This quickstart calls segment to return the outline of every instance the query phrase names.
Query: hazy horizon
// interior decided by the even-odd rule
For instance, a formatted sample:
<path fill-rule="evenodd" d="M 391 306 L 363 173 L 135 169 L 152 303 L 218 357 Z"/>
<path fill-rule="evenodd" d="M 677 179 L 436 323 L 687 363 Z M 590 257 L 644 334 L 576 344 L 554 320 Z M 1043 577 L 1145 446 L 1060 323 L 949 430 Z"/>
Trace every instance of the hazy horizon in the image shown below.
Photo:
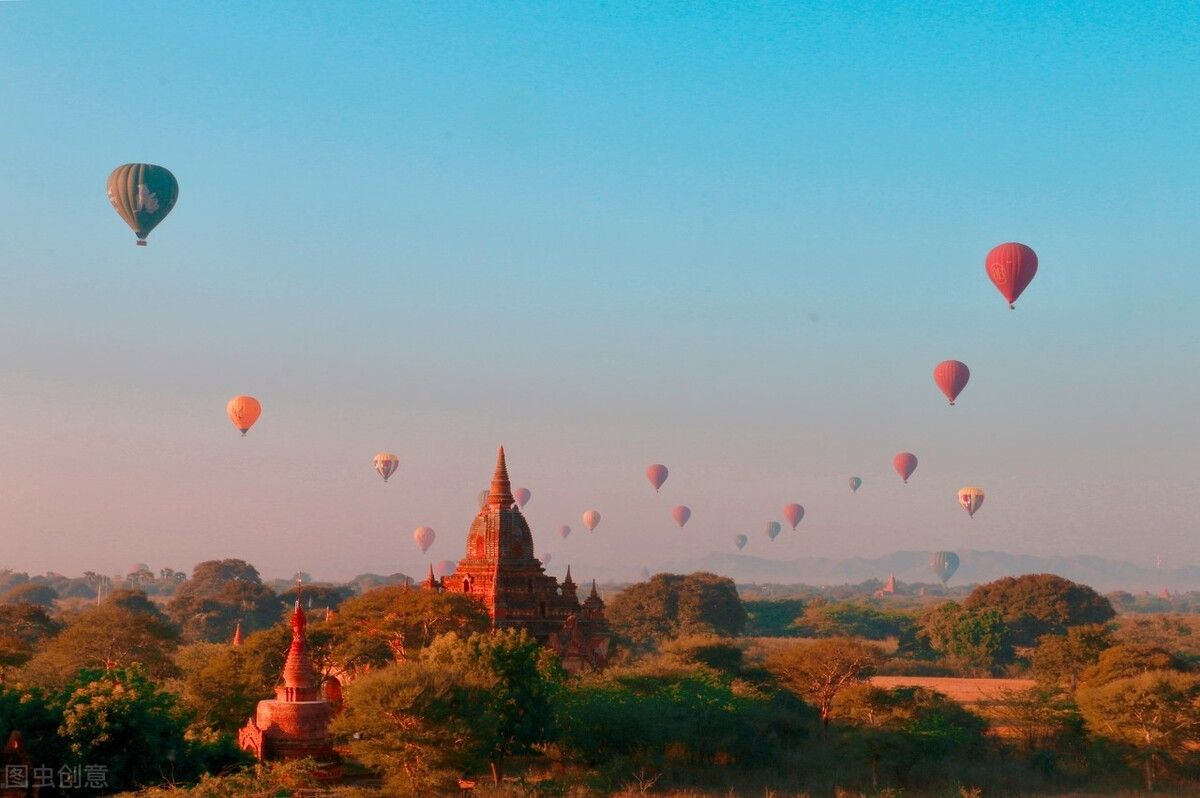
<path fill-rule="evenodd" d="M 993 8 L 986 14 L 946 9 L 646 7 L 623 3 L 592 9 L 539 4 L 378 7 L 259 3 L 228 7 L 43 3 L 0 3 L 0 139 L 5 145 L 0 203 L 2 410 L 0 564 L 17 570 L 112 573 L 137 561 L 189 570 L 198 561 L 238 556 L 272 577 L 300 570 L 338 579 L 366 571 L 423 574 L 431 560 L 456 559 L 502 443 L 514 485 L 528 487 L 535 544 L 561 569 L 568 561 L 634 569 L 733 549 L 732 535 L 749 534 L 748 556 L 872 557 L 899 550 L 983 548 L 1035 555 L 1088 554 L 1145 565 L 1199 565 L 1193 537 L 1200 526 L 1198 244 L 1200 68 L 1195 11 L 1087 4 Z M 104 197 L 108 171 L 129 160 L 161 163 L 180 179 L 179 203 L 142 251 Z M 1013 239 L 1033 246 L 1042 266 L 1012 312 L 983 274 L 988 249 Z M 932 368 L 947 357 L 968 363 L 972 380 L 953 408 L 932 385 Z M 262 420 L 242 439 L 225 416 L 225 401 L 244 392 L 262 400 Z M 801 526 L 768 543 L 761 529 L 791 501 L 807 508 Z M 960 486 L 983 485 L 988 499 L 973 520 L 954 501 Z M 377 450 L 399 454 L 400 470 L 385 485 L 370 467 Z M 907 486 L 891 470 L 893 454 L 914 451 L 921 463 Z M 642 473 L 656 461 L 672 471 L 659 495 Z M 410 538 L 424 524 L 439 536 L 426 556 Z M 694 511 L 683 531 L 669 517 L 676 503 Z M 589 535 L 579 515 L 593 507 L 604 519 Z"/>

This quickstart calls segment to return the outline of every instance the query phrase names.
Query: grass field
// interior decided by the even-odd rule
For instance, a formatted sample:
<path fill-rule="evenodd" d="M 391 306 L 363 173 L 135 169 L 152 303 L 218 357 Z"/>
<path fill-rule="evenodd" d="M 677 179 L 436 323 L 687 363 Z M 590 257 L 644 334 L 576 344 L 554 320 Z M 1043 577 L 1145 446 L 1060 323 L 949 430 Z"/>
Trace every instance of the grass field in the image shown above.
<path fill-rule="evenodd" d="M 1025 690 L 1035 686 L 1035 681 L 1030 679 L 999 678 L 928 677 L 922 676 L 875 676 L 870 679 L 871 684 L 886 689 L 901 687 L 919 687 L 937 691 L 966 706 L 971 706 L 989 702 L 1002 698 L 1008 693 Z"/>

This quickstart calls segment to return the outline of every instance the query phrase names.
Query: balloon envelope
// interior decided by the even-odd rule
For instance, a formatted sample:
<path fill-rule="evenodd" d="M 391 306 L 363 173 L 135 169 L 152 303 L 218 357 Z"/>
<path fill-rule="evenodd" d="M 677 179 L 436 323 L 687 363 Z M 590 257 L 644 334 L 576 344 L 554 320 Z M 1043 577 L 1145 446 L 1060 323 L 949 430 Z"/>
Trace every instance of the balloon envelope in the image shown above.
<path fill-rule="evenodd" d="M 964 487 L 958 491 L 958 502 L 971 518 L 982 505 L 984 501 L 984 493 L 982 489 L 978 487 Z"/>
<path fill-rule="evenodd" d="M 261 405 L 253 396 L 238 395 L 227 402 L 227 414 L 233 424 L 244 436 L 247 432 L 257 421 L 261 413 Z"/>
<path fill-rule="evenodd" d="M 948 551 L 939 551 L 932 554 L 930 566 L 944 585 L 951 578 L 958 568 L 960 563 L 959 557 L 956 553 Z"/>
<path fill-rule="evenodd" d="M 657 492 L 665 482 L 668 476 L 668 470 L 666 466 L 661 464 L 652 464 L 646 470 L 646 476 L 648 480 L 654 487 Z"/>
<path fill-rule="evenodd" d="M 523 508 L 530 499 L 531 497 L 531 491 L 526 488 L 518 488 L 512 493 L 519 507 Z"/>
<path fill-rule="evenodd" d="M 434 541 L 436 536 L 434 531 L 431 527 L 422 526 L 414 530 L 413 535 L 413 539 L 423 552 L 427 551 Z"/>
<path fill-rule="evenodd" d="M 438 561 L 432 566 L 436 577 L 444 577 L 448 576 L 456 571 L 456 562 L 449 560 Z"/>
<path fill-rule="evenodd" d="M 995 247 L 988 254 L 985 261 L 985 268 L 988 276 L 1013 309 L 1016 300 L 1028 286 L 1036 274 L 1038 267 L 1038 259 L 1036 253 L 1028 246 L 1015 242 L 1008 242 Z"/>
<path fill-rule="evenodd" d="M 582 519 L 585 526 L 589 532 L 594 530 L 599 523 L 600 523 L 601 517 L 598 511 L 594 510 L 590 510 L 583 513 Z"/>
<path fill-rule="evenodd" d="M 399 458 L 394 454 L 385 452 L 381 452 L 374 456 L 373 464 L 375 469 L 386 482 L 390 476 L 394 474 L 398 467 L 399 463 Z"/>
<path fill-rule="evenodd" d="M 966 364 L 956 360 L 946 360 L 936 366 L 933 373 L 935 383 L 947 398 L 953 406 L 959 393 L 966 387 L 970 377 L 970 372 Z"/>
<path fill-rule="evenodd" d="M 743 549 L 748 541 L 748 537 L 743 534 L 739 534 L 734 536 L 733 540 L 736 546 L 739 550 Z"/>
<path fill-rule="evenodd" d="M 906 484 L 918 465 L 917 457 L 914 454 L 906 452 L 896 454 L 893 460 L 893 468 Z"/>
<path fill-rule="evenodd" d="M 548 552 L 541 555 L 540 559 L 543 565 L 549 565 L 552 560 L 552 554 Z"/>
<path fill-rule="evenodd" d="M 793 503 L 787 505 L 783 510 L 783 516 L 794 531 L 803 518 L 805 513 L 804 508 L 799 504 Z"/>
<path fill-rule="evenodd" d="M 856 492 L 860 488 L 862 483 L 862 479 L 856 476 L 849 478 L 848 482 L 852 492 Z"/>
<path fill-rule="evenodd" d="M 770 540 L 774 540 L 781 532 L 782 528 L 780 522 L 772 521 L 766 524 L 765 531 Z"/>
<path fill-rule="evenodd" d="M 133 163 L 117 167 L 110 175 L 107 182 L 107 192 L 111 204 L 137 236 L 138 246 L 145 246 L 147 236 L 170 212 L 177 201 L 179 189 L 177 181 L 170 171 L 163 167 L 151 164 Z"/>
<path fill-rule="evenodd" d="M 571 527 L 568 525 L 561 525 L 558 531 L 561 539 L 565 540 L 570 535 L 571 531 Z"/>
<path fill-rule="evenodd" d="M 691 515 L 691 510 L 686 506 L 681 505 L 673 508 L 672 515 L 675 521 L 680 528 L 684 527 Z"/>

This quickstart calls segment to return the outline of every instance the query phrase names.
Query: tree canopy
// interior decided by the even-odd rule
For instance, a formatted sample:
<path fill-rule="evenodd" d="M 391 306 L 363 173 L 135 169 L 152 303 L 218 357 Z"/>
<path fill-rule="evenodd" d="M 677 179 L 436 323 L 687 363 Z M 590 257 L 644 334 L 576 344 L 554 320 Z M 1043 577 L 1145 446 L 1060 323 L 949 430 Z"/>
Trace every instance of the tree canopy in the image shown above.
<path fill-rule="evenodd" d="M 1038 638 L 1047 634 L 1063 634 L 1070 626 L 1105 623 L 1116 615 L 1110 601 L 1089 587 L 1052 574 L 1030 574 L 1017 577 L 1005 577 L 975 588 L 962 605 L 971 610 L 995 609 L 1012 634 L 1013 644 L 1020 646 L 1031 646 L 1036 644 Z"/>
<path fill-rule="evenodd" d="M 732 579 L 704 572 L 697 572 L 689 575 L 657 574 L 648 581 L 631 585 L 612 599 L 606 609 L 606 616 L 614 632 L 636 646 L 648 646 L 666 638 L 698 634 L 737 635 L 745 628 L 747 616 Z"/>

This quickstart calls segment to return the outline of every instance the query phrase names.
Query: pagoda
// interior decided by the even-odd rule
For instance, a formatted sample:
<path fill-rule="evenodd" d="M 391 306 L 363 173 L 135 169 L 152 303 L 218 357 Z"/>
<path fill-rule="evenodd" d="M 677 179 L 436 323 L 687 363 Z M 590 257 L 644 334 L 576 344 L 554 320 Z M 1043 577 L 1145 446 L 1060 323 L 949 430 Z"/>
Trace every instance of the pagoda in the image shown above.
<path fill-rule="evenodd" d="M 487 610 L 495 628 L 523 628 L 536 640 L 556 651 L 568 671 L 601 668 L 607 660 L 609 633 L 604 614 L 604 604 L 593 585 L 591 595 L 581 604 L 569 568 L 561 586 L 556 578 L 545 573 L 543 563 L 535 557 L 531 530 L 512 494 L 504 450 L 501 446 L 487 499 L 473 521 L 468 534 L 465 557 L 459 561 L 454 572 L 438 580 L 431 569 L 424 585 L 428 589 L 468 594 L 479 600 Z"/>
<path fill-rule="evenodd" d="M 300 589 L 298 584 L 296 604 L 291 620 L 292 638 L 282 673 L 282 681 L 276 688 L 276 698 L 259 701 L 256 713 L 238 733 L 238 746 L 260 760 L 290 760 L 311 757 L 317 761 L 323 776 L 335 778 L 340 774 L 340 760 L 331 745 L 328 726 L 335 709 L 323 693 L 321 681 L 307 651 L 306 631 L 306 616 L 301 606 Z"/>

